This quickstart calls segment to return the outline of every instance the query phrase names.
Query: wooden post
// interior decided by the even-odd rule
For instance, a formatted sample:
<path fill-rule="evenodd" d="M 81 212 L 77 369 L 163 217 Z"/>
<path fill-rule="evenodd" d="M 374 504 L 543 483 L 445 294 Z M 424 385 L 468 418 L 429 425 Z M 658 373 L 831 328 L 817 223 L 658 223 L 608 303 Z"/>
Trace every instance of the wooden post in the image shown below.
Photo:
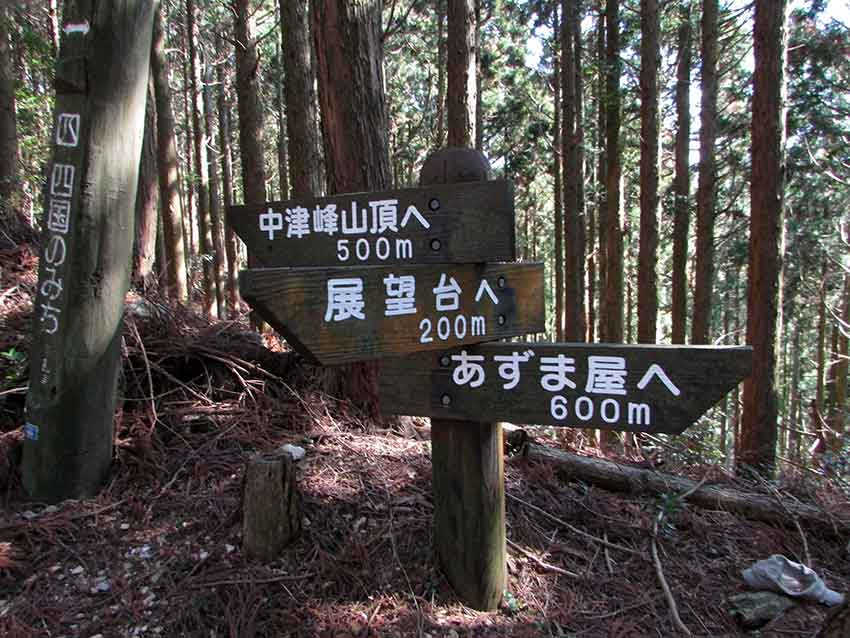
<path fill-rule="evenodd" d="M 448 580 L 467 605 L 480 610 L 492 610 L 499 606 L 506 583 L 506 544 L 502 424 L 433 418 L 432 423 L 432 484 L 434 507 L 434 534 L 437 559 Z M 480 152 L 470 149 L 455 149 L 438 150 L 427 159 L 420 175 L 420 185 L 488 180 L 489 164 Z"/>
<path fill-rule="evenodd" d="M 295 469 L 291 455 L 283 450 L 267 454 L 258 454 L 251 458 L 247 465 L 243 493 L 243 548 L 247 557 L 270 561 L 278 557 L 282 549 L 299 535 L 301 530 L 301 521 Z"/>
<path fill-rule="evenodd" d="M 56 105 L 52 138 L 53 152 L 45 192 L 45 217 L 38 286 L 34 302 L 33 333 L 22 474 L 24 486 L 31 496 L 45 501 L 93 495 L 108 476 L 112 455 L 112 441 L 124 298 L 129 282 L 133 242 L 134 212 L 148 78 L 154 3 L 140 0 L 81 0 L 65 4 L 62 45 L 56 71 Z"/>

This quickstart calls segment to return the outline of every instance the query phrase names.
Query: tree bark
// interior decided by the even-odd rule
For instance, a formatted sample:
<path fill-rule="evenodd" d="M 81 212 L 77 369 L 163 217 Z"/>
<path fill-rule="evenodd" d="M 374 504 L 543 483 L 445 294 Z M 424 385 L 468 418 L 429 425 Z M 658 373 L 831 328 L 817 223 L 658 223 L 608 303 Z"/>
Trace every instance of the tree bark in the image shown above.
<path fill-rule="evenodd" d="M 215 268 L 211 256 L 213 249 L 212 227 L 210 215 L 209 166 L 207 149 L 209 141 L 204 128 L 204 102 L 202 92 L 202 72 L 199 51 L 199 33 L 195 0 L 186 0 L 187 31 L 189 62 L 189 68 L 191 76 L 191 115 L 194 151 L 193 155 L 196 184 L 198 233 L 198 252 L 203 262 L 203 285 L 204 293 L 202 302 L 205 314 L 212 318 L 218 318 Z"/>
<path fill-rule="evenodd" d="M 136 203 L 134 253 L 132 281 L 142 289 L 146 289 L 151 282 L 155 258 L 158 223 L 158 187 L 156 159 L 157 155 L 156 140 L 156 114 L 153 81 L 152 77 L 149 83 L 146 103 L 144 131 L 139 168 Z"/>
<path fill-rule="evenodd" d="M 702 29 L 701 103 L 700 122 L 700 156 L 697 201 L 696 256 L 694 278 L 694 299 L 691 343 L 696 344 L 709 344 L 714 272 L 714 226 L 716 210 L 716 157 L 718 77 L 717 72 L 718 38 L 718 18 L 719 0 L 703 0 Z"/>
<path fill-rule="evenodd" d="M 677 40 L 678 55 L 677 64 L 677 77 L 675 98 L 677 122 L 675 145 L 674 210 L 672 282 L 672 331 L 671 340 L 673 344 L 685 344 L 687 318 L 687 273 L 688 239 L 690 216 L 690 167 L 689 163 L 690 127 L 690 90 L 692 55 L 691 5 L 689 0 L 682 9 Z"/>
<path fill-rule="evenodd" d="M 638 269 L 638 343 L 655 343 L 657 331 L 658 299 L 656 263 L 658 256 L 658 217 L 659 149 L 660 137 L 658 76 L 660 64 L 659 22 L 659 11 L 658 0 L 641 0 L 641 45 L 640 90 L 641 100 L 640 117 L 641 121 L 640 154 L 640 219 Z"/>
<path fill-rule="evenodd" d="M 475 21 L 474 0 L 447 0 L 448 29 L 447 50 L 448 81 L 447 86 L 448 137 L 447 141 L 448 147 L 473 148 L 476 139 L 475 122 L 476 87 L 475 58 Z"/>
<path fill-rule="evenodd" d="M 577 69 L 575 61 L 574 30 L 578 17 L 576 0 L 562 0 L 561 50 L 562 56 L 562 111 L 563 115 L 562 146 L 564 161 L 564 199 L 563 203 L 564 221 L 565 274 L 564 279 L 565 294 L 564 305 L 565 317 L 564 338 L 571 342 L 583 341 L 585 336 L 584 291 L 583 234 L 581 228 L 582 221 L 578 206 L 578 190 L 580 175 L 578 163 L 578 151 L 576 105 L 576 81 Z"/>
<path fill-rule="evenodd" d="M 561 122 L 562 108 L 561 97 L 562 93 L 561 72 L 560 40 L 561 26 L 557 3 L 553 8 L 554 19 L 552 43 L 553 57 L 554 111 L 553 140 L 554 207 L 554 269 L 555 339 L 560 342 L 564 340 L 564 285 L 563 210 L 562 202 L 564 193 L 562 189 L 563 147 L 562 127 Z"/>
<path fill-rule="evenodd" d="M 446 14 L 446 0 L 436 0 L 437 42 L 437 95 L 435 135 L 433 145 L 437 149 L 442 147 L 445 136 L 446 78 L 446 66 L 447 48 L 445 32 Z"/>
<path fill-rule="evenodd" d="M 259 58 L 254 34 L 253 9 L 251 0 L 235 0 L 234 5 L 236 13 L 235 23 L 236 47 L 236 90 L 238 103 L 239 133 L 244 199 L 245 204 L 259 203 L 266 200 L 264 157 L 262 142 L 263 113 L 259 89 Z"/>
<path fill-rule="evenodd" d="M 313 68 L 310 63 L 311 49 L 307 0 L 281 0 L 281 13 L 285 27 L 284 46 L 286 65 L 286 104 L 289 145 L 289 155 L 290 181 L 293 198 L 320 196 L 322 192 L 318 122 L 316 111 Z"/>
<path fill-rule="evenodd" d="M 5 6 L 0 6 L 0 225 L 13 241 L 22 241 L 29 239 L 27 230 L 29 225 L 19 210 L 19 200 L 18 149 L 14 69 L 10 39 L 11 15 Z"/>
<path fill-rule="evenodd" d="M 597 332 L 600 340 L 604 340 L 606 316 L 605 295 L 607 287 L 607 208 L 606 192 L 607 186 L 607 157 L 606 153 L 607 91 L 605 15 L 604 7 L 607 0 L 598 0 L 598 15 L 596 23 L 596 61 L 597 70 L 596 85 L 597 107 L 597 144 L 598 152 L 595 187 L 595 196 L 597 215 L 597 237 L 598 251 L 597 255 L 598 271 L 598 325 Z"/>
<path fill-rule="evenodd" d="M 311 5 L 317 62 L 319 95 L 328 187 L 329 194 L 387 189 L 390 183 L 387 133 L 388 119 L 384 92 L 380 4 L 358 0 L 313 0 Z M 375 364 L 353 364 L 325 370 L 324 387 L 329 394 L 348 399 L 370 416 L 378 416 L 376 376 Z"/>
<path fill-rule="evenodd" d="M 233 180 L 231 134 L 231 108 L 227 93 L 224 65 L 218 64 L 216 71 L 218 87 L 217 100 L 217 107 L 219 123 L 219 140 L 222 182 L 222 193 L 225 210 L 233 204 Z M 237 318 L 239 305 L 238 276 L 239 268 L 238 257 L 239 253 L 237 237 L 231 225 L 225 224 L 225 251 L 227 260 L 228 300 L 228 306 L 232 317 Z M 224 44 L 222 38 L 217 37 L 216 48 L 219 57 L 224 56 Z"/>
<path fill-rule="evenodd" d="M 747 340 L 754 348 L 753 374 L 744 382 L 744 406 L 742 420 L 741 447 L 736 468 L 740 472 L 753 470 L 771 476 L 774 470 L 778 411 L 776 391 L 776 369 L 778 338 L 777 328 L 780 310 L 778 306 L 781 265 L 780 245 L 784 200 L 784 98 L 785 26 L 787 0 L 755 0 L 754 50 L 755 62 L 752 131 L 752 166 L 749 280 L 747 322 Z"/>
<path fill-rule="evenodd" d="M 33 333 L 22 471 L 24 488 L 36 500 L 49 501 L 93 496 L 108 476 L 112 458 L 113 424 L 119 368 L 124 299 L 129 283 L 133 243 L 133 221 L 149 71 L 154 4 L 138 0 L 79 0 L 66 3 L 64 18 L 69 24 L 90 20 L 90 31 L 68 34 L 64 37 L 56 70 L 56 117 L 52 134 L 53 152 L 46 188 L 44 241 L 33 318 Z"/>
<path fill-rule="evenodd" d="M 623 337 L 623 255 L 621 220 L 621 164 L 620 145 L 621 101 L 619 84 L 621 64 L 619 57 L 619 0 L 607 0 L 606 15 L 606 153 L 607 160 L 606 175 L 607 226 L 606 231 L 607 248 L 606 252 L 607 264 L 606 289 L 606 324 L 603 340 L 610 343 L 621 342 Z"/>
<path fill-rule="evenodd" d="M 153 78 L 156 108 L 157 167 L 163 227 L 165 254 L 165 271 L 169 298 L 180 303 L 185 303 L 188 298 L 185 246 L 182 223 L 182 209 L 180 197 L 177 148 L 175 136 L 175 125 L 172 107 L 168 68 L 164 50 L 165 44 L 161 3 L 158 3 L 154 23 L 150 65 Z"/>
<path fill-rule="evenodd" d="M 223 318 L 227 316 L 225 295 L 226 283 L 226 259 L 224 247 L 224 235 L 219 176 L 215 157 L 209 157 L 210 232 L 212 241 L 213 265 L 217 311 L 217 316 Z M 203 89 L 205 135 L 209 143 L 208 153 L 216 153 L 212 143 L 214 139 L 214 120 L 212 91 L 213 73 L 212 67 L 208 62 L 205 66 L 205 79 Z"/>

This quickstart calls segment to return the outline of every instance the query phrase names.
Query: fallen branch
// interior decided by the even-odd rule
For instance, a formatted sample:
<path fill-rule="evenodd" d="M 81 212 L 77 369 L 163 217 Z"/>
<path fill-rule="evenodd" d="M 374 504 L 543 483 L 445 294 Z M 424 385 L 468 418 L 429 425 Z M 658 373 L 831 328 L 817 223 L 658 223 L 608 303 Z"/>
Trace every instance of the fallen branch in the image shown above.
<path fill-rule="evenodd" d="M 677 605 L 664 575 L 657 548 L 657 540 L 659 523 L 663 519 L 664 515 L 663 510 L 654 518 L 653 523 L 651 547 L 651 553 L 657 577 L 661 586 L 669 607 L 673 621 L 681 633 L 691 637 L 692 633 L 684 624 L 679 615 Z"/>
<path fill-rule="evenodd" d="M 774 496 L 742 491 L 718 486 L 701 486 L 689 479 L 644 469 L 619 464 L 603 459 L 580 456 L 529 442 L 524 448 L 523 454 L 527 459 L 552 465 L 577 479 L 609 490 L 641 494 L 656 494 L 673 492 L 688 493 L 689 502 L 699 507 L 732 512 L 748 519 L 776 524 L 795 529 L 794 518 L 831 536 L 850 531 L 850 522 L 832 518 L 820 509 L 814 506 L 792 501 L 777 503 Z"/>
<path fill-rule="evenodd" d="M 524 555 L 540 568 L 545 571 L 557 573 L 573 578 L 580 578 L 578 574 L 544 561 L 529 551 L 507 538 L 507 544 Z"/>
<path fill-rule="evenodd" d="M 606 539 L 600 538 L 573 526 L 543 509 L 509 493 L 505 493 L 507 497 L 520 503 L 554 522 L 587 539 L 613 549 L 630 554 L 639 556 L 642 554 L 636 550 L 610 542 Z"/>

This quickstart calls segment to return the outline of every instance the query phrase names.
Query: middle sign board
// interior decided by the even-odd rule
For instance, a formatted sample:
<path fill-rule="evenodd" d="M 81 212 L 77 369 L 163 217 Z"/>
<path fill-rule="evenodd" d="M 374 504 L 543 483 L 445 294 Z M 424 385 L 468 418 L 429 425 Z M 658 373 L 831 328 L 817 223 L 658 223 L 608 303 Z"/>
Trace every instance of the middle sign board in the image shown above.
<path fill-rule="evenodd" d="M 275 268 L 246 270 L 240 274 L 240 293 L 259 314 L 282 334 L 293 347 L 311 360 L 326 365 L 396 356 L 424 350 L 442 349 L 542 331 L 544 327 L 543 265 L 528 263 L 367 266 L 340 268 Z"/>

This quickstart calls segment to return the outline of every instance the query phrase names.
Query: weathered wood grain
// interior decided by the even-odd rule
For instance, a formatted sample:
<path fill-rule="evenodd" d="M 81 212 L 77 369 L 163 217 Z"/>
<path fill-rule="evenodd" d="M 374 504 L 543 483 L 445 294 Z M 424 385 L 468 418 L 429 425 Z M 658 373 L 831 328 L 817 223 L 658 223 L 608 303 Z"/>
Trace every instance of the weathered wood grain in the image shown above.
<path fill-rule="evenodd" d="M 443 349 L 460 344 L 469 344 L 541 331 L 544 327 L 543 268 L 541 264 L 484 264 L 365 266 L 354 268 L 324 268 L 260 269 L 244 271 L 240 274 L 240 294 L 305 357 L 325 365 L 364 360 L 425 350 Z M 362 320 L 354 317 L 336 321 L 333 313 L 329 316 L 329 280 L 362 280 L 363 299 Z M 387 293 L 385 281 L 391 275 L 398 277 L 415 277 L 415 314 L 385 316 Z M 438 311 L 434 290 L 440 283 L 443 274 L 447 283 L 453 277 L 461 290 L 458 310 Z M 495 303 L 486 291 L 475 301 L 483 280 L 499 302 Z"/>
<path fill-rule="evenodd" d="M 278 559 L 283 548 L 297 538 L 301 531 L 300 498 L 296 481 L 296 472 L 291 455 L 284 451 L 278 451 L 266 454 L 257 454 L 247 461 L 243 489 L 243 548 L 247 557 L 267 561 Z"/>
<path fill-rule="evenodd" d="M 463 349 L 483 371 L 483 382 L 477 387 L 470 387 L 479 380 L 476 375 L 460 386 L 453 377 L 463 380 L 465 375 L 458 373 L 460 349 L 436 353 L 423 353 L 382 361 L 379 377 L 379 391 L 382 412 L 454 419 L 467 418 L 501 420 L 516 423 L 611 429 L 640 432 L 681 433 L 751 372 L 752 349 L 748 347 L 674 346 L 602 344 L 492 343 Z M 559 356 L 566 357 L 566 366 L 575 368 L 564 377 L 576 386 L 549 390 L 542 386 L 543 377 L 552 370 L 541 370 L 542 358 Z M 499 368 L 507 363 L 494 360 L 495 356 L 509 356 L 530 353 L 527 362 L 518 363 L 519 379 L 514 388 L 505 388 L 511 381 L 500 377 Z M 611 364 L 620 359 L 625 374 L 604 377 L 589 374 L 591 368 L 601 369 L 600 364 Z M 652 372 L 654 364 L 664 372 L 675 390 L 669 389 L 657 372 Z M 606 389 L 601 383 L 606 378 L 612 381 Z M 589 383 L 590 376 L 598 380 Z"/>
<path fill-rule="evenodd" d="M 44 224 L 38 286 L 34 299 L 33 328 L 22 472 L 24 487 L 35 499 L 52 501 L 93 496 L 108 476 L 112 458 L 113 425 L 120 354 L 124 298 L 129 282 L 138 169 L 144 121 L 154 3 L 131 0 L 104 2 L 80 1 L 65 4 L 64 23 L 80 27 L 64 31 L 56 72 L 56 103 L 51 141 L 53 150 L 45 187 Z"/>
<path fill-rule="evenodd" d="M 252 252 L 262 267 L 349 266 L 403 263 L 454 263 L 496 261 L 512 261 L 515 257 L 515 245 L 513 189 L 510 182 L 496 181 L 432 186 L 383 192 L 345 194 L 316 199 L 304 198 L 289 201 L 229 207 L 226 220 Z M 377 228 L 369 202 L 396 200 L 396 231 L 385 229 L 380 232 L 369 232 Z M 338 230 L 332 234 L 316 231 L 314 216 L 315 209 L 336 206 Z M 287 211 L 303 208 L 309 213 L 309 234 L 288 236 L 291 224 L 286 219 Z M 351 213 L 352 203 L 356 203 L 358 221 L 363 221 L 363 211 L 368 227 L 366 232 L 346 234 L 342 233 L 343 210 L 350 226 L 353 220 Z M 430 227 L 426 229 L 413 214 L 402 227 L 409 206 L 414 206 Z M 269 230 L 261 230 L 261 215 L 266 215 L 263 226 Z"/>
<path fill-rule="evenodd" d="M 506 556 L 505 491 L 502 445 L 503 436 L 501 422 L 485 422 L 476 415 L 472 421 L 437 418 L 432 419 L 432 484 L 434 508 L 434 545 L 438 562 L 447 579 L 466 605 L 481 610 L 492 610 L 498 608 L 506 583 Z M 479 151 L 463 148 L 447 148 L 435 152 L 425 162 L 420 177 L 422 184 L 488 179 L 489 163 Z M 411 392 L 421 392 L 423 387 L 410 386 Z"/>

